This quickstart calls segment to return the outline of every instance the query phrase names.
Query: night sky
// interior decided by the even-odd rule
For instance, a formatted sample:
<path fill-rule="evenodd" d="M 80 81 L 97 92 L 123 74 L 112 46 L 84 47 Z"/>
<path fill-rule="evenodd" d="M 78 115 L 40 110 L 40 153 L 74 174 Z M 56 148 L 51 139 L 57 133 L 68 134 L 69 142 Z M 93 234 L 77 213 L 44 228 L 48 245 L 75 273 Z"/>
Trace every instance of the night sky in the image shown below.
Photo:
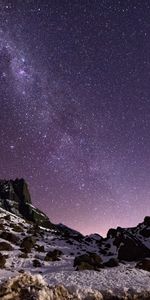
<path fill-rule="evenodd" d="M 63 223 L 86 234 L 96 232 L 105 235 L 109 227 L 124 226 L 133 226 L 143 221 L 144 216 L 150 214 L 150 0 L 140 0 L 14 0 L 0 0 L 0 178 L 5 179 L 23 177 L 28 182 L 31 193 L 33 204 L 43 210 L 53 223 Z"/>

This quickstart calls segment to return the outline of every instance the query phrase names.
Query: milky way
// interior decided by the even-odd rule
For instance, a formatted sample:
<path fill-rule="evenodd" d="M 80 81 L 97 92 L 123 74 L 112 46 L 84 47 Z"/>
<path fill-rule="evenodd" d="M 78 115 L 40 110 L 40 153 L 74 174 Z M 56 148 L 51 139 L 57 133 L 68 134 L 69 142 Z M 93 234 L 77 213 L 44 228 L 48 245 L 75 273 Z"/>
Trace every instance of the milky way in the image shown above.
<path fill-rule="evenodd" d="M 123 226 L 133 226 L 142 221 L 144 216 L 150 213 L 150 63 L 150 2 L 145 0 L 121 1 L 75 0 L 39 1 L 29 0 L 21 1 L 1 1 L 0 6 L 0 154 L 0 178 L 10 178 L 23 177 L 28 181 L 33 203 L 45 212 L 54 223 L 63 223 L 84 233 L 98 232 L 104 235 L 110 227 Z"/>

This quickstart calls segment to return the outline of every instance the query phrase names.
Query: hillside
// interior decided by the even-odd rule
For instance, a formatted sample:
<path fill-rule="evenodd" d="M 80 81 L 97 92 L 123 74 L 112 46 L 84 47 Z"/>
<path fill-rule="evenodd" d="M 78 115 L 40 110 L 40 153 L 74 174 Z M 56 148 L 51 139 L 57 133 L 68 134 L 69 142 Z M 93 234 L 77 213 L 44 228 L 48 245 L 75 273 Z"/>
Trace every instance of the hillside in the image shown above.
<path fill-rule="evenodd" d="M 84 236 L 62 224 L 56 225 L 51 223 L 46 216 L 32 205 L 30 194 L 24 180 L 21 180 L 21 188 L 17 188 L 13 181 L 1 181 L 0 186 L 0 282 L 2 283 L 10 277 L 21 275 L 15 280 L 34 280 L 34 277 L 30 277 L 29 272 L 33 275 L 37 274 L 41 274 L 45 281 L 44 285 L 48 288 L 62 285 L 67 288 L 66 293 L 71 293 L 64 297 L 40 298 L 39 299 L 117 299 L 150 299 L 150 217 L 146 217 L 142 223 L 133 228 L 124 228 L 110 229 L 105 239 L 98 235 Z M 20 209 L 22 203 L 30 207 L 28 216 L 28 210 L 25 215 Z M 0 296 L 0 299 L 6 300 L 4 291 Z M 96 298 L 86 298 L 88 294 L 92 297 Z M 15 295 L 12 299 L 19 299 Z M 16 184 L 20 186 L 19 179 Z M 38 215 L 38 218 L 32 217 Z M 36 210 L 38 214 L 35 214 Z"/>

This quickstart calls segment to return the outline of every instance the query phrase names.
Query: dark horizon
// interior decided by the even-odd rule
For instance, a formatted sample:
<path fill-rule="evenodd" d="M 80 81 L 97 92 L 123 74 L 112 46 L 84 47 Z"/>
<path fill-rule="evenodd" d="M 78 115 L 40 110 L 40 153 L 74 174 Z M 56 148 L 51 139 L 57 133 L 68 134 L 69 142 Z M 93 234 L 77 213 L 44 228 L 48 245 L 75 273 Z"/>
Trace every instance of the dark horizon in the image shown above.
<path fill-rule="evenodd" d="M 38 0 L 24 1 L 3 0 L 0 5 L 0 147 L 0 156 L 1 178 L 11 178 L 22 177 L 26 179 L 29 185 L 33 204 L 45 212 L 54 223 L 62 223 L 85 234 L 95 232 L 104 235 L 111 227 L 131 227 L 141 222 L 146 215 L 150 215 L 150 140 L 149 136 L 150 126 L 150 5 L 148 0 L 119 1 L 77 0 L 73 1 L 69 0 L 43 1 Z"/>

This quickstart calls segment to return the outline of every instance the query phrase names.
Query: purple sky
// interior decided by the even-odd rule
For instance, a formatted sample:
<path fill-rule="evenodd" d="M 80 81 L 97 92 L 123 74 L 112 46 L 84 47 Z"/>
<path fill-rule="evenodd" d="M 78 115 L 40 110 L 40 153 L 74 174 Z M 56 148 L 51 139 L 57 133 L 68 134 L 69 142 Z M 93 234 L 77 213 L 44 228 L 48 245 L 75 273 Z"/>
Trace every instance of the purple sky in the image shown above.
<path fill-rule="evenodd" d="M 144 216 L 150 214 L 150 17 L 150 1 L 142 0 L 123 1 L 103 0 L 42 0 L 8 1 L 3 0 L 0 4 L 0 177 L 5 179 L 23 177 L 28 181 L 33 203 L 47 214 L 52 222 L 65 224 L 84 233 L 97 232 L 104 235 L 110 227 L 135 225 L 143 220 Z"/>

